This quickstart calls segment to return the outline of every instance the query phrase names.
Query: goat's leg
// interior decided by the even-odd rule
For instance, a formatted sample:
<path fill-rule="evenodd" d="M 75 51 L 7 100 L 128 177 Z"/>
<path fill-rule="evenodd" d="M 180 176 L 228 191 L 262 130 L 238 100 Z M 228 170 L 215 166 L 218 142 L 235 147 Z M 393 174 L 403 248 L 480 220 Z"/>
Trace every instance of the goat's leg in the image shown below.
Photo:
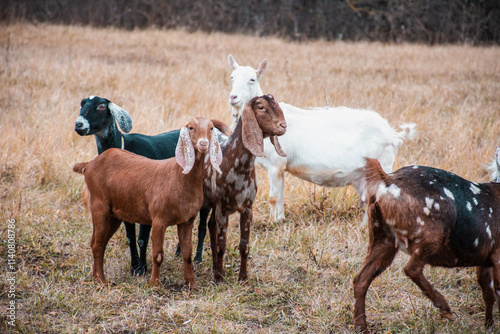
<path fill-rule="evenodd" d="M 198 230 L 198 241 L 196 250 L 196 254 L 194 260 L 195 263 L 201 263 L 202 261 L 202 257 L 204 240 L 206 236 L 207 228 L 207 219 L 210 212 L 210 208 L 202 207 L 199 214 L 200 218 Z"/>
<path fill-rule="evenodd" d="M 416 284 L 417 284 L 422 291 L 433 303 L 440 310 L 440 314 L 442 318 L 453 319 L 451 309 L 445 299 L 443 295 L 438 292 L 427 280 L 423 274 L 423 270 L 426 263 L 424 259 L 423 259 L 414 253 L 411 256 L 410 260 L 407 264 L 404 269 L 406 275 Z"/>
<path fill-rule="evenodd" d="M 370 244 L 361 269 L 355 277 L 353 283 L 354 296 L 355 300 L 354 315 L 355 329 L 365 333 L 369 333 L 366 321 L 366 309 L 365 304 L 367 291 L 372 281 L 388 267 L 390 266 L 399 248 L 394 247 L 394 240 L 392 236 L 387 238 L 387 242 L 377 240 L 377 243 Z"/>
<path fill-rule="evenodd" d="M 494 291 L 493 292 L 492 269 L 489 267 L 476 267 L 476 273 L 477 279 L 482 291 L 482 296 L 484 301 L 485 309 L 485 326 L 489 327 L 493 326 L 493 307 L 496 299 Z"/>
<path fill-rule="evenodd" d="M 216 234 L 215 233 L 216 239 L 215 249 L 216 250 L 212 249 L 215 259 L 214 264 L 214 278 L 215 282 L 221 282 L 225 275 L 224 268 L 223 264 L 226 247 L 226 237 L 227 231 L 228 219 L 227 215 L 223 214 L 222 210 L 218 206 L 211 215 L 213 216 L 215 215 L 214 219 L 215 223 L 213 223 Z M 212 238 L 212 230 L 211 232 L 211 240 Z"/>
<path fill-rule="evenodd" d="M 163 262 L 164 257 L 163 242 L 166 228 L 167 224 L 160 220 L 153 220 L 152 225 L 152 231 L 151 235 L 152 245 L 152 272 L 150 282 L 150 286 L 159 286 L 160 284 L 159 276 L 161 263 Z"/>
<path fill-rule="evenodd" d="M 105 284 L 108 282 L 105 278 L 103 267 L 104 254 L 106 246 L 109 240 L 119 227 L 121 222 L 119 220 L 108 215 L 92 214 L 93 228 L 93 234 L 91 244 L 94 261 L 92 272 L 95 279 L 101 283 Z"/>
<path fill-rule="evenodd" d="M 249 253 L 249 249 L 250 231 L 252 223 L 253 217 L 253 213 L 251 208 L 247 208 L 240 214 L 240 239 L 239 248 L 241 260 L 239 276 L 238 281 L 248 281 L 247 266 L 247 262 Z"/>
<path fill-rule="evenodd" d="M 183 270 L 184 276 L 186 283 L 190 288 L 195 286 L 193 270 L 193 266 L 191 258 L 192 248 L 192 236 L 193 224 L 195 217 L 192 217 L 188 222 L 182 223 L 177 225 L 179 243 L 183 260 Z"/>
<path fill-rule="evenodd" d="M 284 172 L 285 166 L 283 165 L 277 168 L 273 166 L 268 168 L 267 168 L 270 187 L 269 192 L 269 199 L 271 219 L 274 221 L 277 221 L 285 219 L 284 210 L 284 195 L 285 177 Z"/>
<path fill-rule="evenodd" d="M 215 216 L 215 210 L 216 212 L 215 208 L 212 212 L 208 221 L 208 226 L 210 238 L 210 243 L 212 255 L 214 277 L 216 272 L 217 264 L 217 258 L 218 236 L 216 223 Z"/>
<path fill-rule="evenodd" d="M 139 257 L 137 248 L 136 233 L 136 227 L 134 223 L 124 222 L 126 232 L 126 236 L 129 244 L 130 253 L 131 257 L 131 270 L 130 268 L 131 275 L 135 275 L 137 269 L 139 265 Z"/>
<path fill-rule="evenodd" d="M 143 225 L 141 224 L 139 228 L 139 236 L 137 242 L 140 250 L 140 254 L 138 266 L 135 270 L 134 275 L 141 276 L 147 273 L 147 266 L 146 262 L 147 250 L 151 229 L 151 225 Z"/>

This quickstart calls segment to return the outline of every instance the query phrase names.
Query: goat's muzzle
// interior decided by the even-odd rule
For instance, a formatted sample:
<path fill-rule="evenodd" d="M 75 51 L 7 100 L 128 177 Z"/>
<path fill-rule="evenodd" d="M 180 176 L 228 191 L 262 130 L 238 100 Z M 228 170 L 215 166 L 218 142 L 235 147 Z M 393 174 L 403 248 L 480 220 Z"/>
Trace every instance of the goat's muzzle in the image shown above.
<path fill-rule="evenodd" d="M 206 138 L 201 138 L 203 139 L 199 139 L 197 145 L 198 150 L 202 153 L 206 153 L 208 152 L 209 144 L 209 140 Z"/>
<path fill-rule="evenodd" d="M 286 121 L 279 121 L 277 125 L 277 133 L 275 135 L 279 136 L 285 134 L 287 126 Z"/>

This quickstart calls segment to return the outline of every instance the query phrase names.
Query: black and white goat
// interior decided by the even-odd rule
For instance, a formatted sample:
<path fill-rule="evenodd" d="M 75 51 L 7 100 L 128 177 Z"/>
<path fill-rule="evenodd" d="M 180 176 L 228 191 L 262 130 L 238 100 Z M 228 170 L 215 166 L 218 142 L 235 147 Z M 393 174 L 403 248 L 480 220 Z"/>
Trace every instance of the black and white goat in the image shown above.
<path fill-rule="evenodd" d="M 408 166 L 390 174 L 385 173 L 376 159 L 366 159 L 365 175 L 366 183 L 365 193 L 367 204 L 366 215 L 369 231 L 369 243 L 368 250 L 361 269 L 353 281 L 355 302 L 354 315 L 354 322 L 357 329 L 367 333 L 365 302 L 367 291 L 373 279 L 389 267 L 399 249 L 409 254 L 411 258 L 404 269 L 406 274 L 439 309 L 441 317 L 452 319 L 452 312 L 444 297 L 427 281 L 423 274 L 424 265 L 447 267 L 476 267 L 477 279 L 481 288 L 485 306 L 485 326 L 493 326 L 492 312 L 495 301 L 500 295 L 500 183 L 479 183 L 471 182 L 447 171 L 429 167 L 417 166 Z M 496 167 L 500 169 L 499 148 L 496 154 Z"/>
<path fill-rule="evenodd" d="M 116 124 L 117 121 L 122 131 L 128 133 L 132 128 L 132 119 L 128 112 L 107 99 L 96 96 L 91 96 L 82 100 L 79 116 L 75 123 L 75 131 L 81 136 L 94 135 L 99 155 L 110 148 L 120 148 L 154 160 L 167 159 L 175 156 L 175 150 L 179 138 L 180 130 L 175 130 L 153 136 L 135 133 L 131 134 L 125 134 L 119 131 Z M 147 247 L 151 229 L 151 225 L 140 225 L 139 235 L 136 244 L 136 231 L 134 223 L 124 222 L 131 253 L 131 274 L 136 275 L 142 275 L 147 272 L 146 259 Z M 200 211 L 200 221 L 196 254 L 194 261 L 201 263 L 203 247 L 203 243 L 206 233 L 207 219 L 210 209 L 203 207 Z M 138 255 L 137 244 L 141 252 Z"/>

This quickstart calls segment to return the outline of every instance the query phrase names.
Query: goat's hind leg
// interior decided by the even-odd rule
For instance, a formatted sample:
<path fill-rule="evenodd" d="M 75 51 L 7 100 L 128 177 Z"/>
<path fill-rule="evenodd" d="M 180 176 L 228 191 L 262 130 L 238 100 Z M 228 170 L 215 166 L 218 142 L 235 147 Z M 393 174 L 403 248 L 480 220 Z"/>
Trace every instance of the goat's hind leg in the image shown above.
<path fill-rule="evenodd" d="M 395 246 L 395 239 L 386 226 L 384 222 L 380 211 L 377 205 L 372 205 L 367 206 L 368 224 L 370 238 L 367 253 L 360 271 L 358 272 L 353 281 L 353 286 L 355 302 L 354 311 L 354 321 L 356 330 L 369 334 L 366 321 L 366 297 L 367 291 L 372 281 L 388 267 L 390 266 L 398 250 Z"/>
<path fill-rule="evenodd" d="M 248 281 L 247 267 L 247 263 L 249 254 L 249 247 L 250 231 L 252 223 L 253 217 L 253 213 L 251 208 L 247 208 L 241 213 L 240 220 L 240 239 L 239 248 L 241 260 L 239 276 L 238 281 Z"/>
<path fill-rule="evenodd" d="M 93 268 L 93 277 L 98 281 L 104 284 L 107 283 L 104 273 L 103 267 L 104 255 L 106 246 L 109 240 L 119 227 L 121 222 L 108 214 L 104 215 L 93 214 L 92 218 L 93 224 L 93 233 L 91 243 L 94 261 Z"/>
<path fill-rule="evenodd" d="M 198 230 L 198 241 L 196 250 L 196 254 L 194 260 L 195 263 L 201 263 L 202 261 L 202 257 L 204 240 L 206 236 L 207 228 L 207 219 L 210 212 L 210 208 L 202 207 L 199 214 L 200 218 Z"/>
<path fill-rule="evenodd" d="M 477 279 L 482 291 L 482 296 L 484 301 L 485 309 L 485 326 L 490 327 L 494 325 L 493 316 L 493 310 L 494 304 L 496 299 L 494 289 L 493 291 L 492 271 L 492 267 L 476 267 L 476 273 Z"/>
<path fill-rule="evenodd" d="M 438 292 L 430 283 L 423 274 L 423 269 L 426 263 L 426 261 L 419 256 L 414 253 L 411 256 L 410 260 L 407 264 L 404 269 L 407 276 L 416 284 L 417 284 L 422 291 L 433 303 L 440 311 L 440 317 L 453 320 L 451 309 L 445 299 L 443 295 Z"/>
<path fill-rule="evenodd" d="M 183 260 L 183 268 L 184 276 L 186 283 L 189 287 L 195 287 L 195 285 L 191 255 L 192 251 L 192 237 L 193 223 L 195 216 L 188 221 L 177 225 L 179 243 Z"/>
<path fill-rule="evenodd" d="M 271 219 L 274 221 L 279 221 L 285 219 L 284 208 L 284 193 L 285 179 L 284 170 L 285 166 L 284 165 L 277 168 L 273 166 L 267 168 L 269 182 L 270 186 L 269 191 L 269 200 Z"/>

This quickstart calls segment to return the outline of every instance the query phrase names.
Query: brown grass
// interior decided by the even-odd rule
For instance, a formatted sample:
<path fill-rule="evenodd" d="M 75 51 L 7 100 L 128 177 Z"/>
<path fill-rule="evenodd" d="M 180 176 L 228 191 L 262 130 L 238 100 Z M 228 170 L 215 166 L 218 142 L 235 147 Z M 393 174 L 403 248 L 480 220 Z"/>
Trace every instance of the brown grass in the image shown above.
<path fill-rule="evenodd" d="M 81 99 L 93 94 L 108 98 L 129 111 L 134 119 L 134 131 L 153 134 L 181 127 L 193 116 L 200 114 L 230 122 L 228 95 L 230 88 L 227 54 L 232 53 L 240 64 L 257 66 L 264 57 L 270 60 L 270 68 L 262 81 L 263 90 L 280 100 L 299 106 L 345 105 L 379 111 L 394 126 L 407 121 L 417 122 L 421 137 L 404 145 L 397 156 L 396 168 L 412 163 L 442 167 L 474 181 L 488 181 L 484 165 L 490 162 L 499 140 L 500 88 L 500 47 L 393 45 L 374 43 L 332 43 L 328 42 L 292 43 L 273 38 L 151 30 L 126 32 L 118 30 L 20 24 L 0 27 L 0 213 L 2 237 L 0 244 L 1 253 L 7 255 L 7 220 L 16 219 L 17 307 L 17 330 L 26 333 L 176 332 L 211 333 L 249 332 L 254 333 L 343 333 L 352 331 L 352 278 L 359 269 L 366 250 L 367 235 L 362 222 L 363 213 L 356 209 L 358 199 L 353 188 L 323 189 L 287 175 L 285 223 L 268 222 L 266 171 L 258 169 L 260 190 L 254 207 L 255 219 L 251 241 L 250 281 L 245 286 L 236 282 L 239 263 L 237 218 L 232 217 L 226 266 L 229 281 L 218 286 L 212 283 L 210 251 L 205 252 L 203 264 L 196 267 L 197 291 L 187 291 L 182 285 L 181 259 L 174 257 L 176 229 L 167 229 L 167 258 L 162 268 L 163 288 L 149 289 L 148 278 L 129 277 L 129 255 L 123 228 L 112 239 L 106 251 L 105 272 L 115 286 L 107 287 L 94 283 L 89 273 L 92 263 L 89 245 L 91 226 L 81 203 L 82 177 L 71 172 L 72 163 L 91 159 L 97 154 L 93 137 L 80 138 L 73 130 Z M 483 331 L 484 310 L 473 269 L 426 268 L 426 275 L 448 299 L 457 319 L 453 322 L 440 320 L 438 312 L 401 270 L 408 257 L 399 254 L 392 267 L 373 282 L 367 297 L 368 324 L 377 332 L 467 333 Z M 0 332 L 15 331 L 4 322 L 7 303 L 6 255 L 1 261 Z"/>

